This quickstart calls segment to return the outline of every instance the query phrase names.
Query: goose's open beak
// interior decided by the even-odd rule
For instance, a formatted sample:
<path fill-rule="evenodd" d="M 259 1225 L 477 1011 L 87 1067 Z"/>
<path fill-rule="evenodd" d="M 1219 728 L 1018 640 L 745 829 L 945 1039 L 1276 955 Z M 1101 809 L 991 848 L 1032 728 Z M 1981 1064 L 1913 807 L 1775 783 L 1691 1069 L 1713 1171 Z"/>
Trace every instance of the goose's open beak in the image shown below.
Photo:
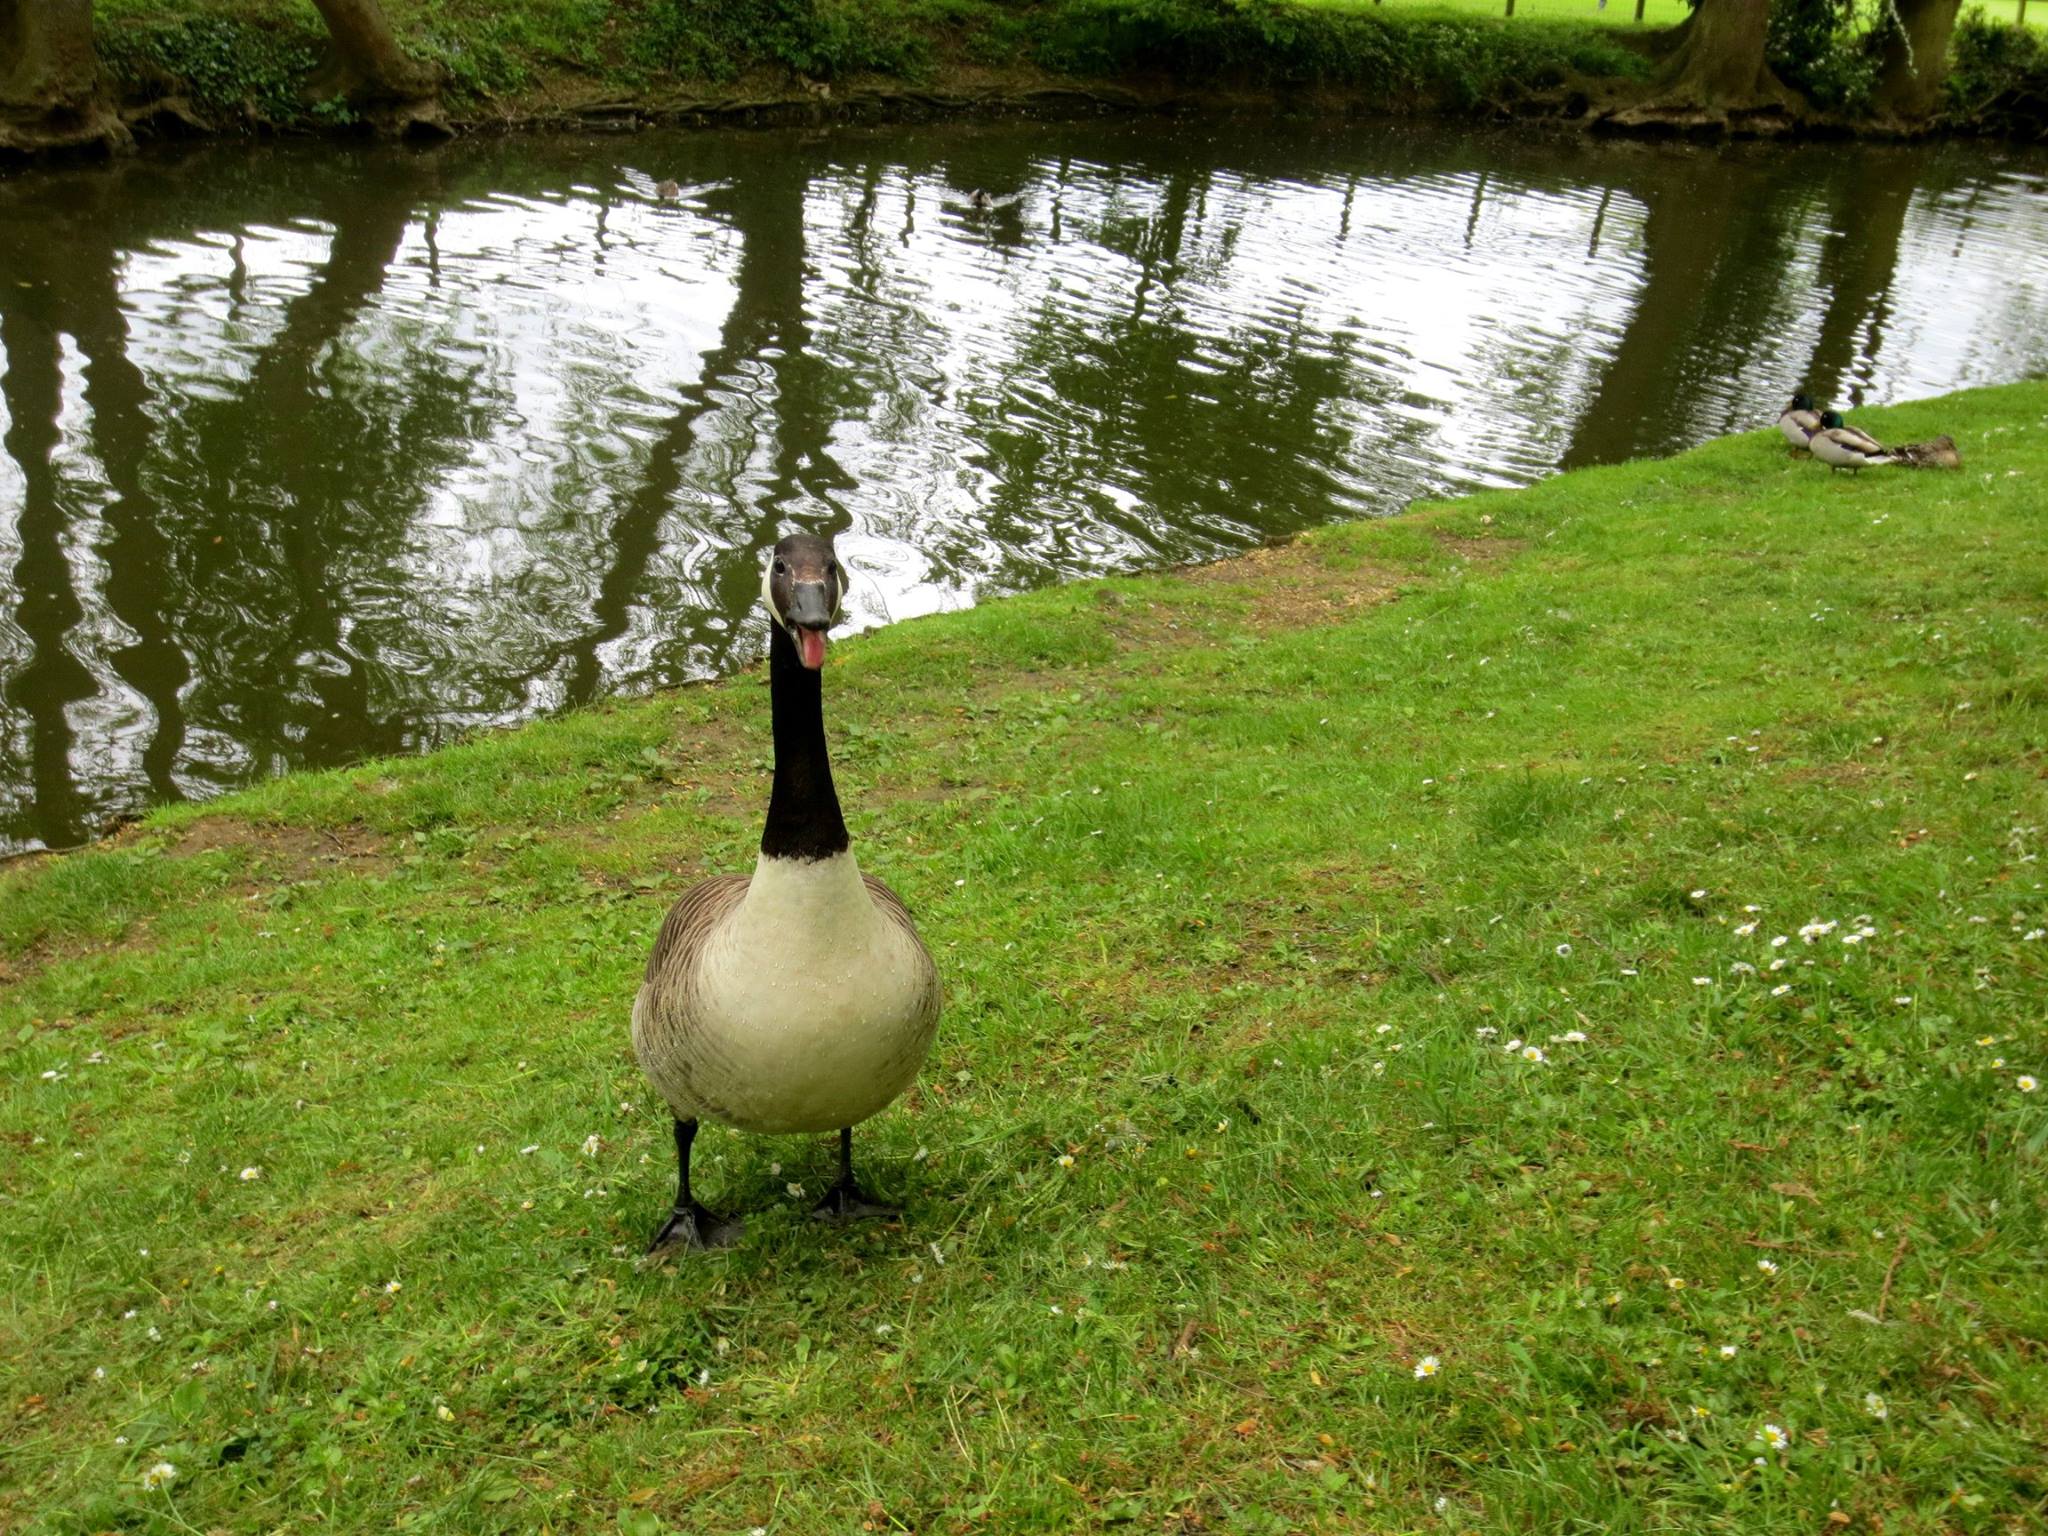
<path fill-rule="evenodd" d="M 803 581 L 794 584 L 788 619 L 792 636 L 796 641 L 801 662 L 808 670 L 819 670 L 823 665 L 826 647 L 826 633 L 833 621 L 832 602 L 823 581 Z"/>

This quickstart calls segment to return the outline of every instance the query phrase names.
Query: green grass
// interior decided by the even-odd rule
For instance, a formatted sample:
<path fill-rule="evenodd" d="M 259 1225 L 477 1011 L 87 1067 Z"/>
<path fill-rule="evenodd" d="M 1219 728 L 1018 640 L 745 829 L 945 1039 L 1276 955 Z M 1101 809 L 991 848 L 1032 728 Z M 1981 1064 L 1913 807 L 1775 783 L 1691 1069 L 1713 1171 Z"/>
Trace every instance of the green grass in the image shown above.
<path fill-rule="evenodd" d="M 1973 0 L 1964 8 L 1964 14 L 1976 14 L 1993 23 L 2011 25 L 2018 21 L 2020 9 L 2019 0 Z M 2048 6 L 2037 0 L 2030 0 L 2025 9 L 2024 23 L 2031 31 L 2048 31 Z"/>
<path fill-rule="evenodd" d="M 1089 582 L 881 630 L 834 653 L 827 716 L 860 856 L 916 909 L 950 987 L 940 1042 L 916 1091 L 859 1133 L 872 1182 L 908 1207 L 903 1226 L 822 1231 L 799 1217 L 832 1157 L 826 1139 L 700 1138 L 700 1191 L 753 1222 L 739 1249 L 647 1267 L 637 1257 L 672 1192 L 668 1126 L 629 1056 L 626 1017 L 665 903 L 700 872 L 748 868 L 766 788 L 766 698 L 755 675 L 593 710 L 414 759 L 286 779 L 208 807 L 168 809 L 111 846 L 0 872 L 0 1256 L 8 1277 L 0 1323 L 0 1526 L 23 1531 L 1675 1531 L 2037 1531 L 2048 1500 L 2043 1168 L 2048 1070 L 2043 765 L 2048 759 L 2048 385 L 2031 383 L 1866 414 L 1883 436 L 1957 435 L 1965 471 L 1831 476 L 1766 433 L 1350 527 L 1210 572 Z"/>
<path fill-rule="evenodd" d="M 1587 25 L 1636 27 L 1635 0 L 1610 0 L 1603 11 L 1596 0 L 1516 0 L 1514 20 L 1570 23 Z M 1372 10 L 1376 5 L 1387 15 L 1401 17 L 1504 17 L 1506 0 L 1302 0 L 1307 4 L 1339 10 Z M 1690 16 L 1692 9 L 1684 0 L 1646 0 L 1641 27 L 1648 30 L 1679 25 Z M 2011 25 L 2018 19 L 2019 0 L 1969 0 L 1964 12 L 1980 14 L 1992 22 Z M 2033 30 L 2048 30 L 2048 0 L 2028 0 L 2024 25 Z"/>
<path fill-rule="evenodd" d="M 1592 26 L 1636 27 L 1635 0 L 1610 0 L 1603 10 L 1596 0 L 1516 0 L 1513 20 L 1518 23 L 1562 23 Z M 1340 10 L 1381 10 L 1383 14 L 1398 17 L 1420 16 L 1505 19 L 1505 0 L 1303 0 L 1309 4 Z M 1679 25 L 1692 13 L 1685 0 L 1645 0 L 1643 30 Z"/>

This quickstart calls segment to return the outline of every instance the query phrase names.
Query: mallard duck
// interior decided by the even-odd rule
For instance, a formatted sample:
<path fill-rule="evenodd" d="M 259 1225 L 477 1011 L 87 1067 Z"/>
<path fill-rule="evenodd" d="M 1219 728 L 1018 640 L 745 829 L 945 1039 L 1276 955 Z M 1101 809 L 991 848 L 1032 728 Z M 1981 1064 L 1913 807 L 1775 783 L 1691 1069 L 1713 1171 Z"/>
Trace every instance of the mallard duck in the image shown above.
<path fill-rule="evenodd" d="M 1894 463 L 1894 456 L 1877 440 L 1862 430 L 1846 425 L 1838 412 L 1828 411 L 1821 415 L 1819 428 L 1810 436 L 1809 447 L 1814 456 L 1830 466 L 1831 470 L 1848 469 L 1852 471 Z"/>
<path fill-rule="evenodd" d="M 964 205 L 970 211 L 980 213 L 999 211 L 1017 205 L 1024 198 L 1022 193 L 996 195 L 980 188 L 974 188 L 968 195 Z"/>
<path fill-rule="evenodd" d="M 942 1003 L 939 975 L 905 905 L 886 885 L 858 868 L 832 779 L 823 720 L 821 674 L 828 630 L 841 620 L 849 576 L 826 539 L 800 533 L 777 543 L 763 573 L 763 602 L 769 613 L 774 778 L 758 859 L 751 875 L 719 874 L 687 890 L 668 915 L 654 946 L 631 1017 L 637 1060 L 672 1109 L 680 1178 L 673 1210 L 651 1243 L 709 1247 L 733 1241 L 741 1224 L 714 1216 L 692 1194 L 689 1157 L 700 1119 L 708 1118 L 757 1134 L 839 1130 L 839 1176 L 813 1214 L 838 1219 L 897 1214 L 869 1199 L 853 1178 L 851 1128 L 890 1104 L 914 1079 L 932 1043 Z"/>
<path fill-rule="evenodd" d="M 1814 401 L 1803 392 L 1794 394 L 1789 405 L 1780 415 L 1778 424 L 1785 439 L 1795 452 L 1809 450 L 1811 436 L 1821 427 L 1821 418 L 1814 408 Z"/>
<path fill-rule="evenodd" d="M 1943 434 L 1927 441 L 1897 446 L 1891 450 L 1894 462 L 1910 467 L 1921 468 L 1961 468 L 1960 457 L 1953 436 Z"/>

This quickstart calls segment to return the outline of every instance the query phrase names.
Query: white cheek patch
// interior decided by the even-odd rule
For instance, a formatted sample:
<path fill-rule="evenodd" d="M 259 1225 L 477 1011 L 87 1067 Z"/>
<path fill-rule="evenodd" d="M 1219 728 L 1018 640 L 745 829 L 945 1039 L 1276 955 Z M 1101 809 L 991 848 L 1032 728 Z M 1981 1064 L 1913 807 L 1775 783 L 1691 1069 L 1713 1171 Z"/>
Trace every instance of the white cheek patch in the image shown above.
<path fill-rule="evenodd" d="M 842 622 L 845 617 L 845 609 L 846 597 L 851 584 L 851 572 L 842 562 L 836 566 L 835 603 L 833 614 L 834 623 Z"/>
<path fill-rule="evenodd" d="M 774 562 L 772 558 L 764 568 L 762 587 L 762 600 L 777 627 L 788 628 L 787 623 L 776 602 L 773 589 Z"/>

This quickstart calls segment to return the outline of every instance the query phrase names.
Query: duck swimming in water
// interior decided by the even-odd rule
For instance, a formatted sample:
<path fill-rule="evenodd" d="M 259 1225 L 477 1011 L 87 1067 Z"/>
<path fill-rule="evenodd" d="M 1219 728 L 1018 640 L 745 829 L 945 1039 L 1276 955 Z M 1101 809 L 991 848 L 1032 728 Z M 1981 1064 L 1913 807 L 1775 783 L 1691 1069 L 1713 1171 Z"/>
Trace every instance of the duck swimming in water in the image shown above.
<path fill-rule="evenodd" d="M 666 916 L 631 1015 L 635 1056 L 673 1112 L 680 1179 L 673 1209 L 650 1246 L 717 1247 L 738 1237 L 742 1224 L 713 1215 L 693 1195 L 689 1159 L 701 1119 L 761 1134 L 839 1131 L 839 1177 L 812 1214 L 836 1219 L 897 1214 L 869 1199 L 853 1178 L 850 1128 L 889 1105 L 914 1079 L 932 1043 L 943 1002 L 938 973 L 905 905 L 888 886 L 858 869 L 832 779 L 823 720 L 821 675 L 829 630 L 842 619 L 849 576 L 827 539 L 797 533 L 776 544 L 763 574 L 763 603 L 770 617 L 770 675 L 775 774 L 758 859 L 751 875 L 715 875 L 686 891 Z"/>

